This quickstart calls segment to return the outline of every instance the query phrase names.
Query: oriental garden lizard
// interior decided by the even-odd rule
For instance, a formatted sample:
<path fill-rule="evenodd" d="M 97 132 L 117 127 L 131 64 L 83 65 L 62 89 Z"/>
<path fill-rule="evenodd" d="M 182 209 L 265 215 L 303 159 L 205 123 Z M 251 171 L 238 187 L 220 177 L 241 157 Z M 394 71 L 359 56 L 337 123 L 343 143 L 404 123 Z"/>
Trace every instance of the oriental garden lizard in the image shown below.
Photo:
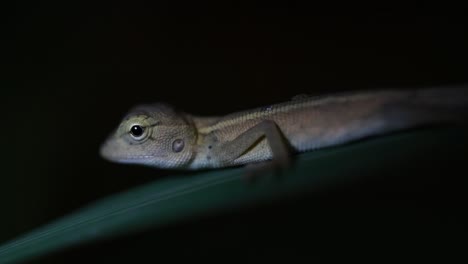
<path fill-rule="evenodd" d="M 369 137 L 430 124 L 465 121 L 468 111 L 468 88 L 462 86 L 458 87 L 409 90 L 387 90 L 351 92 L 314 97 L 300 96 L 286 102 L 218 117 L 205 117 L 189 114 L 163 103 L 140 105 L 132 109 L 123 119 L 118 127 L 101 146 L 100 153 L 102 157 L 113 162 L 138 164 L 167 169 L 190 169 L 217 168 L 264 162 L 283 167 L 288 166 L 292 154 L 338 145 Z"/>

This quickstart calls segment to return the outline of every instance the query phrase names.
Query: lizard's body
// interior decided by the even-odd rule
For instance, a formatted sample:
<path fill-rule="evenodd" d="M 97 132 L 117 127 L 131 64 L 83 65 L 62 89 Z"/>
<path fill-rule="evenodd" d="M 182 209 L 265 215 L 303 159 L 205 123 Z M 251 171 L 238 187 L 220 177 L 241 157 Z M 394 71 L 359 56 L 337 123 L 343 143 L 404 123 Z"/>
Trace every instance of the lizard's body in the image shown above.
<path fill-rule="evenodd" d="M 404 91 L 385 91 L 352 93 L 320 97 L 310 97 L 294 99 L 287 102 L 232 114 L 221 117 L 200 117 L 177 111 L 167 105 L 159 104 L 138 107 L 130 112 L 114 135 L 109 138 L 101 151 L 102 155 L 108 159 L 119 162 L 136 163 L 165 168 L 179 168 L 192 169 L 225 167 L 258 162 L 272 159 L 277 160 L 286 159 L 290 152 L 301 152 L 336 145 L 366 137 L 425 124 L 458 120 L 452 108 L 466 108 L 466 95 L 460 101 L 461 90 L 452 90 L 442 93 L 438 90 Z M 145 139 L 136 140 L 131 131 L 135 125 L 143 127 L 147 134 Z"/>
<path fill-rule="evenodd" d="M 264 120 L 270 120 L 276 123 L 293 149 L 298 152 L 306 151 L 336 144 L 356 137 L 362 134 L 377 132 L 383 128 L 383 123 L 376 113 L 370 116 L 363 117 L 368 114 L 371 109 L 376 109 L 376 104 L 383 104 L 382 100 L 374 100 L 372 94 L 358 95 L 343 98 L 339 97 L 317 99 L 313 98 L 298 99 L 279 104 L 236 113 L 217 119 L 213 119 L 211 123 L 198 122 L 199 117 L 192 117 L 199 133 L 198 148 L 197 155 L 191 165 L 192 168 L 207 167 L 217 167 L 222 166 L 212 154 L 210 160 L 210 150 L 207 146 L 222 142 L 231 141 L 250 128 Z M 270 159 L 272 154 L 265 137 L 249 151 L 233 161 L 231 165 L 237 165 Z M 355 107 L 350 109 L 346 104 L 353 103 Z"/>

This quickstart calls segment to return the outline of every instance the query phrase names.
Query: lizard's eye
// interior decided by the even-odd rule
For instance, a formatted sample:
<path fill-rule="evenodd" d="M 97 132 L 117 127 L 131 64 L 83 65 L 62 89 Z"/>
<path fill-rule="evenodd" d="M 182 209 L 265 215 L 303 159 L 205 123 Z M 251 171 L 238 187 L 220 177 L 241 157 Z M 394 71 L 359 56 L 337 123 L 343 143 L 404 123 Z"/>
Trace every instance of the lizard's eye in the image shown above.
<path fill-rule="evenodd" d="M 133 125 L 130 130 L 130 134 L 131 134 L 133 138 L 138 140 L 143 138 L 144 134 L 145 131 L 143 127 L 139 125 Z"/>

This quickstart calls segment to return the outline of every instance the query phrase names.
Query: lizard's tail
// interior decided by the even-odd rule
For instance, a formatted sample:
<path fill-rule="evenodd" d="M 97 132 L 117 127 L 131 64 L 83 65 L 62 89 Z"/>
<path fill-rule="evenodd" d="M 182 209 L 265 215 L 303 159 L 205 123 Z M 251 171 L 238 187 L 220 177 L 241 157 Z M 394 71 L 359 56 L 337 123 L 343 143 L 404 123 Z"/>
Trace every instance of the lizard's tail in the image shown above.
<path fill-rule="evenodd" d="M 468 84 L 461 86 L 445 87 L 426 89 L 422 89 L 417 91 L 417 95 L 421 101 L 430 104 L 440 106 L 452 107 L 459 108 L 459 107 L 464 108 L 468 107 Z"/>
<path fill-rule="evenodd" d="M 413 103 L 421 107 L 428 109 L 430 114 L 431 112 L 434 118 L 438 118 L 442 121 L 453 121 L 468 122 L 468 85 L 459 85 L 461 86 L 442 87 L 426 89 L 417 90 L 415 94 Z"/>
<path fill-rule="evenodd" d="M 401 129 L 423 125 L 449 123 L 468 124 L 468 85 L 464 86 L 452 87 L 442 87 L 399 92 L 395 93 L 397 99 L 390 99 L 382 105 L 382 109 L 384 124 L 384 131 Z"/>

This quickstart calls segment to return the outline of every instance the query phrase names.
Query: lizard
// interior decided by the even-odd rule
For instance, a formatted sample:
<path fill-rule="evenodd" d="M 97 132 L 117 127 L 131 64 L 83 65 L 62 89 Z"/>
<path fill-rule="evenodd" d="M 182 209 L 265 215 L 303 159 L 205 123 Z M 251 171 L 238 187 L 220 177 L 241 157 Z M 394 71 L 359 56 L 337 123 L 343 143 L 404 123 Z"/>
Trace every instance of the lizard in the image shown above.
<path fill-rule="evenodd" d="M 466 121 L 468 109 L 468 90 L 462 86 L 458 87 L 403 90 L 397 89 L 345 92 L 319 96 L 298 96 L 286 102 L 220 116 L 201 116 L 190 114 L 165 103 L 144 104 L 133 107 L 123 118 L 120 124 L 102 144 L 100 150 L 100 156 L 112 162 L 142 165 L 165 169 L 180 169 L 185 170 L 210 169 L 253 164 L 272 164 L 283 168 L 288 167 L 293 154 L 339 145 L 371 137 L 429 124 Z"/>

